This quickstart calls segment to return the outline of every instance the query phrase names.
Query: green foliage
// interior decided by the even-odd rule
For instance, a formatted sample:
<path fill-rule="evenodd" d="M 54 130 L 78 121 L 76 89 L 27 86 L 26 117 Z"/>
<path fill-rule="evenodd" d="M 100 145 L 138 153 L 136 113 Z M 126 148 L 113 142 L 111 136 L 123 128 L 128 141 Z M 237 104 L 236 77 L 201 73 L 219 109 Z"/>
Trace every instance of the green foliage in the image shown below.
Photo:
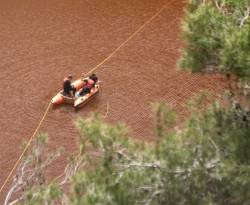
<path fill-rule="evenodd" d="M 155 116 L 155 131 L 156 135 L 160 138 L 167 134 L 167 130 L 172 127 L 175 123 L 175 119 L 176 117 L 175 112 L 171 111 L 173 110 L 171 109 L 163 103 L 153 103 L 152 105 Z"/>
<path fill-rule="evenodd" d="M 204 65 L 215 63 L 217 63 L 212 61 L 217 61 L 215 53 L 217 53 L 219 48 L 221 47 L 221 41 L 220 39 L 222 27 L 226 26 L 217 22 L 223 22 L 223 17 L 213 6 L 209 5 L 202 5 L 197 8 L 195 12 L 187 14 L 186 21 L 183 27 L 185 32 L 184 33 L 184 38 L 187 43 L 187 46 L 184 51 L 183 56 L 182 64 L 181 65 L 185 68 L 191 68 L 195 71 L 201 70 Z"/>
<path fill-rule="evenodd" d="M 169 125 L 172 125 L 175 116 L 169 107 L 157 102 L 154 106 L 157 122 L 163 125 L 158 128 L 158 143 L 150 143 L 136 142 L 127 137 L 128 133 L 127 128 L 123 125 L 110 125 L 104 122 L 97 114 L 87 119 L 78 119 L 76 124 L 81 133 L 80 140 L 80 152 L 84 157 L 86 165 L 84 169 L 80 169 L 71 177 L 69 182 L 70 190 L 66 191 L 54 184 L 34 186 L 28 191 L 20 204 L 62 204 L 62 199 L 67 199 L 63 204 L 82 205 L 108 205 L 112 204 L 123 205 L 152 204 L 150 205 L 211 204 L 246 205 L 250 203 L 250 150 L 250 120 L 245 111 L 239 108 L 224 109 L 217 104 L 214 105 L 204 113 L 197 113 L 187 123 L 183 129 L 177 132 L 168 132 Z M 198 104 L 203 108 L 202 100 L 206 95 L 202 95 L 198 100 Z"/>
<path fill-rule="evenodd" d="M 180 63 L 181 67 L 195 71 L 205 70 L 210 68 L 224 72 L 232 72 L 241 77 L 248 78 L 249 80 L 250 74 L 250 23 L 248 15 L 250 11 L 250 0 L 210 0 L 206 1 L 194 0 L 190 0 L 187 7 L 186 14 L 183 24 L 183 35 L 186 46 L 183 50 L 183 54 Z"/>
<path fill-rule="evenodd" d="M 250 186 L 250 180 L 249 176 L 250 172 L 250 153 L 247 148 L 250 146 L 250 123 L 237 114 L 236 109 L 226 110 L 216 104 L 204 114 L 199 114 L 192 118 L 181 132 L 168 134 L 164 128 L 160 127 L 161 141 L 156 145 L 147 145 L 139 146 L 126 138 L 120 126 L 110 126 L 103 122 L 97 117 L 90 120 L 79 120 L 77 124 L 87 139 L 83 142 L 89 143 L 101 152 L 100 156 L 96 159 L 90 159 L 99 162 L 89 171 L 80 171 L 73 179 L 73 184 L 71 200 L 72 204 L 172 204 L 248 204 L 250 201 L 250 195 L 248 191 Z M 161 104 L 155 104 L 154 108 L 161 122 L 169 124 L 168 108 Z M 174 116 L 170 111 L 170 116 Z"/>
<path fill-rule="evenodd" d="M 20 202 L 19 205 L 38 205 L 45 204 L 50 205 L 54 204 L 59 200 L 62 195 L 62 190 L 56 185 L 52 183 L 46 186 L 37 187 L 36 189 L 28 190 L 30 191 L 26 192 L 25 197 L 23 200 L 23 202 Z"/>
<path fill-rule="evenodd" d="M 236 28 L 236 29 L 232 30 L 231 35 L 230 35 L 225 39 L 223 47 L 221 50 L 220 60 L 221 64 L 221 67 L 226 71 L 232 71 L 239 76 L 243 78 L 249 78 L 250 76 L 250 26 L 245 26 L 244 28 L 240 29 L 240 30 Z"/>
<path fill-rule="evenodd" d="M 94 117 L 86 120 L 80 118 L 77 122 L 77 127 L 82 131 L 81 142 L 83 142 L 85 148 L 88 147 L 88 151 L 92 147 L 99 153 L 98 158 L 94 159 L 89 156 L 89 164 L 92 166 L 96 166 L 99 168 L 86 172 L 79 172 L 73 179 L 73 194 L 71 198 L 72 205 L 73 204 L 133 204 L 136 198 L 140 197 L 139 193 L 134 191 L 130 192 L 129 190 L 138 185 L 134 183 L 135 178 L 139 184 L 141 180 L 145 180 L 146 176 L 144 172 L 138 172 L 137 168 L 138 164 L 131 163 L 138 158 L 139 155 L 144 161 L 144 156 L 140 156 L 141 152 L 145 148 L 143 143 L 137 144 L 127 138 L 127 130 L 123 125 L 111 126 L 101 121 L 99 116 L 92 116 Z"/>

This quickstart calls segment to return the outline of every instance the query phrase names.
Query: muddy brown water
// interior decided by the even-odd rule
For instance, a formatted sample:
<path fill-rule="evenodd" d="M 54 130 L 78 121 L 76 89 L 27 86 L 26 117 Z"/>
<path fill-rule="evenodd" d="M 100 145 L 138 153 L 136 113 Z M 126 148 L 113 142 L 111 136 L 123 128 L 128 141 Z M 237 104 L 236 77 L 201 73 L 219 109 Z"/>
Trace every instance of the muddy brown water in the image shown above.
<path fill-rule="evenodd" d="M 20 147 L 21 142 L 31 136 L 43 114 L 51 98 L 61 87 L 62 80 L 68 73 L 78 76 L 83 72 L 87 72 L 105 58 L 166 3 L 168 7 L 120 50 L 107 62 L 96 70 L 96 73 L 102 81 L 102 92 L 98 97 L 82 109 L 75 113 L 71 106 L 66 106 L 50 111 L 40 130 L 49 134 L 51 151 L 60 146 L 65 147 L 65 154 L 51 167 L 51 174 L 55 175 L 61 172 L 65 164 L 67 156 L 75 150 L 78 137 L 74 124 L 75 118 L 88 116 L 92 112 L 106 113 L 107 103 L 109 106 L 106 121 L 113 123 L 118 121 L 127 123 L 131 129 L 132 135 L 138 138 L 153 139 L 151 102 L 160 101 L 172 104 L 181 116 L 185 116 L 187 110 L 183 104 L 195 94 L 204 89 L 219 93 L 226 85 L 222 76 L 218 75 L 189 74 L 183 71 L 178 71 L 176 64 L 182 45 L 180 31 L 180 21 L 183 15 L 184 1 L 144 0 L 47 0 L 40 1 L 33 0 L 0 0 L 0 90 L 1 94 L 0 109 L 0 184 L 1 186 L 21 152 Z M 3 193 L 0 198 L 3 199 Z"/>

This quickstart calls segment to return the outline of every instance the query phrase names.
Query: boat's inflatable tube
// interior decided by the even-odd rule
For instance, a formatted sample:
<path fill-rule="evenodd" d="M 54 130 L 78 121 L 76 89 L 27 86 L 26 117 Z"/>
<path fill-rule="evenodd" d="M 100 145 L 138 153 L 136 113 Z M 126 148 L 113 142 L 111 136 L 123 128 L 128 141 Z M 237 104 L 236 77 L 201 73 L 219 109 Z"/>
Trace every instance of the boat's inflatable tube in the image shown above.
<path fill-rule="evenodd" d="M 64 103 L 64 98 L 62 94 L 60 93 L 57 94 L 57 95 L 53 97 L 51 103 L 54 105 L 59 105 Z"/>

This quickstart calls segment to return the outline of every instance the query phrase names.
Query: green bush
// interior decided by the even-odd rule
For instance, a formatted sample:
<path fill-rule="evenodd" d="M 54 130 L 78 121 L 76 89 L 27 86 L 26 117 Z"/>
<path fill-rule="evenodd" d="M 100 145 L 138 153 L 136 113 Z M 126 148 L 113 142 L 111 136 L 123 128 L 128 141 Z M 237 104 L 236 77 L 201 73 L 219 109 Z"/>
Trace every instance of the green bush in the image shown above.
<path fill-rule="evenodd" d="M 250 22 L 248 17 L 250 10 L 250 0 L 209 0 L 205 1 L 193 0 L 188 3 L 185 17 L 183 23 L 183 34 L 185 46 L 183 50 L 183 54 L 180 62 L 181 68 L 190 69 L 193 71 L 198 71 L 210 69 L 222 72 L 232 72 L 240 77 L 249 79 L 250 75 Z"/>

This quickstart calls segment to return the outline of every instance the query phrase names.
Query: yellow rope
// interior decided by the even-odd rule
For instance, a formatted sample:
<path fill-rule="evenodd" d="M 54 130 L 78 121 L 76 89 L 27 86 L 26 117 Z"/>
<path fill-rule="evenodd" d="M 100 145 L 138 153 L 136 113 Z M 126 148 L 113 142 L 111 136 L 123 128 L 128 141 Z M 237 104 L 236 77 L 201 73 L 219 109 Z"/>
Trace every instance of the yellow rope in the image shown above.
<path fill-rule="evenodd" d="M 46 110 L 37 127 L 33 134 L 30 138 L 22 153 L 16 162 L 14 166 L 8 176 L 5 180 L 2 186 L 1 185 L 0 193 L 1 193 L 6 184 L 13 173 L 14 171 L 17 167 L 20 161 L 30 145 L 34 137 L 37 133 L 39 129 L 46 117 L 49 111 L 50 105 L 51 107 L 51 102 L 50 102 L 46 109 Z"/>
<path fill-rule="evenodd" d="M 107 61 L 119 50 L 130 40 L 138 33 L 149 23 L 157 16 L 163 11 L 167 4 L 165 4 L 161 9 L 148 20 L 142 25 L 126 40 L 118 47 L 107 57 L 97 65 L 88 72 L 85 74 L 88 75 L 92 73 L 103 64 Z"/>
<path fill-rule="evenodd" d="M 163 11 L 166 6 L 165 4 L 161 9 L 148 20 L 135 31 L 134 33 L 130 35 L 128 39 L 127 39 L 118 47 L 107 57 L 93 68 L 88 72 L 84 75 L 88 75 L 92 73 L 107 61 L 119 50 L 130 40 L 138 33 L 149 23 L 157 16 Z M 20 161 L 30 145 L 34 137 L 37 133 L 39 129 L 46 117 L 49 111 L 50 105 L 51 107 L 51 102 L 50 102 L 45 112 L 36 129 L 33 134 L 30 138 L 27 144 L 22 153 L 16 162 L 14 166 L 6 179 L 1 187 L 0 192 L 1 193 L 14 171 L 17 167 Z M 60 176 L 55 178 L 56 179 L 57 179 L 62 175 L 58 175 Z"/>

